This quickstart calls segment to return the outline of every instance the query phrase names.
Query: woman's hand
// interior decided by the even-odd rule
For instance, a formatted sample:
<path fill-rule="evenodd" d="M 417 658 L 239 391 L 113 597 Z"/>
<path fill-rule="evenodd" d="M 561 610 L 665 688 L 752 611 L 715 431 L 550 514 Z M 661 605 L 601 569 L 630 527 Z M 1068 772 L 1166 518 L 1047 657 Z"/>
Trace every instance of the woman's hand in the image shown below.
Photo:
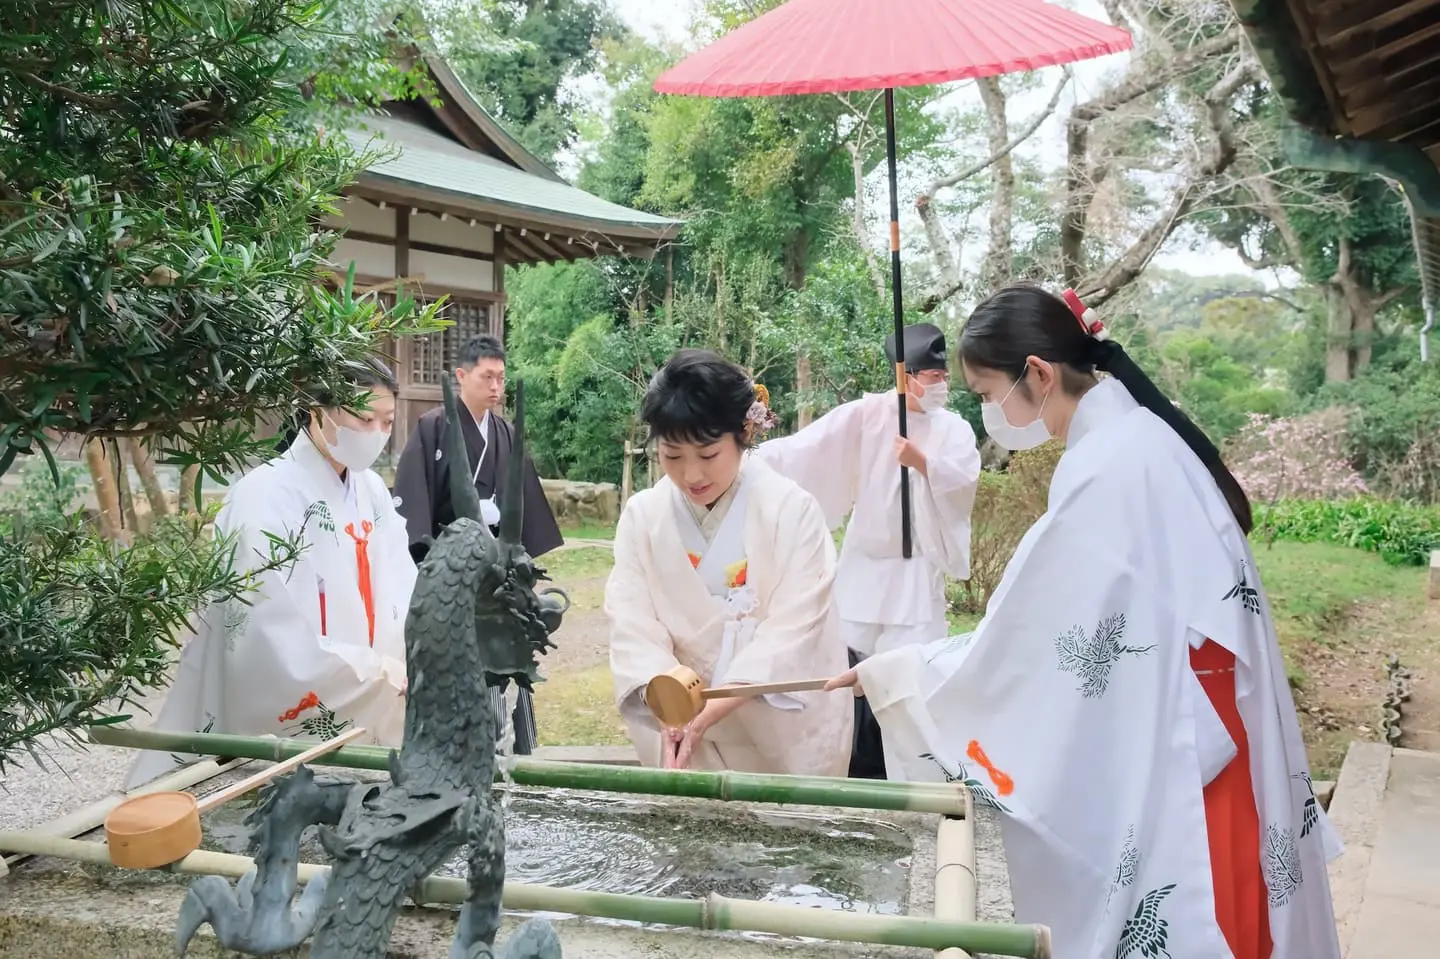
<path fill-rule="evenodd" d="M 661 764 L 663 769 L 681 769 L 686 767 L 679 764 L 679 751 L 686 734 L 685 728 L 675 727 L 669 727 L 661 730 Z"/>
<path fill-rule="evenodd" d="M 857 669 L 852 668 L 829 681 L 824 688 L 826 692 L 846 688 L 851 688 L 855 697 L 859 698 L 865 695 L 863 688 L 860 682 Z"/>

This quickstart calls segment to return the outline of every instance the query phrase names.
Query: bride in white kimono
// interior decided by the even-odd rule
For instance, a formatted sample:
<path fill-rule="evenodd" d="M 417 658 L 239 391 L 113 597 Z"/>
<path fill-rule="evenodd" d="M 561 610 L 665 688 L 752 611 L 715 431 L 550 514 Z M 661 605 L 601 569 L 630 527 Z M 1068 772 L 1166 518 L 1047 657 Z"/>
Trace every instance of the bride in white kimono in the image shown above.
<path fill-rule="evenodd" d="M 1065 301 L 1033 287 L 1011 287 L 981 303 L 964 328 L 959 351 L 968 384 L 979 394 L 988 435 L 1010 450 L 1028 449 L 1056 436 L 1068 445 L 1052 480 L 1048 511 L 1023 538 L 973 636 L 877 655 L 831 685 L 861 690 L 908 767 L 906 778 L 960 782 L 1002 815 L 1017 920 L 1050 925 L 1056 959 L 1330 959 L 1340 956 L 1325 864 L 1340 848 L 1311 788 L 1309 768 L 1269 609 L 1246 538 L 1251 522 L 1249 502 L 1205 435 L 1165 398 L 1070 292 Z"/>
<path fill-rule="evenodd" d="M 615 564 L 605 590 L 605 610 L 611 626 L 610 660 L 618 706 L 642 763 L 656 767 L 844 776 L 849 764 L 853 708 L 848 698 L 820 692 L 714 699 L 684 729 L 662 729 L 644 701 L 645 685 L 680 663 L 694 670 L 708 686 L 755 684 L 838 675 L 849 663 L 831 600 L 836 551 L 823 512 L 813 496 L 745 454 L 755 432 L 774 422 L 759 389 L 740 368 L 707 351 L 685 350 L 676 353 L 650 382 L 640 414 L 658 448 L 665 476 L 656 486 L 630 497 L 620 520 L 614 544 Z"/>
<path fill-rule="evenodd" d="M 291 566 L 258 574 L 257 589 L 238 600 L 207 607 L 198 615 L 194 634 L 183 651 L 175 681 L 154 725 L 156 729 L 326 739 L 356 725 L 368 731 L 360 741 L 399 747 L 403 738 L 405 673 L 404 624 L 416 575 L 404 523 L 382 478 L 370 468 L 388 441 L 395 414 L 396 383 L 385 365 L 373 360 L 356 379 L 371 392 L 367 410 L 316 410 L 281 454 L 250 472 L 233 485 L 216 520 L 216 533 L 234 536 L 234 568 L 239 571 L 263 568 L 271 557 L 270 536 L 289 538 L 298 532 L 303 549 Z M 128 774 L 126 786 L 132 788 L 197 757 L 142 752 Z"/>

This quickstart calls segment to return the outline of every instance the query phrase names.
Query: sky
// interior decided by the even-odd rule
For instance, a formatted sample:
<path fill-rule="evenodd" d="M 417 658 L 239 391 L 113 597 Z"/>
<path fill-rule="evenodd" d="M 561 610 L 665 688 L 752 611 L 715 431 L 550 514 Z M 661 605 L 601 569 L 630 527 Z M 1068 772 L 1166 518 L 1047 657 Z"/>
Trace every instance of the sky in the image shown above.
<path fill-rule="evenodd" d="M 1063 117 L 1077 98 L 1086 100 L 1095 93 L 1107 75 L 1125 68 L 1126 53 L 1074 64 L 1075 78 L 1056 112 L 1021 150 L 1028 155 L 1054 155 L 1057 167 L 1063 162 L 1064 148 Z M 651 39 L 684 42 L 688 36 L 691 0 L 609 0 L 612 6 L 631 29 Z M 1198 249 L 1189 249 L 1194 235 L 1184 233 L 1172 237 L 1152 263 L 1157 266 L 1180 270 L 1194 275 L 1251 274 L 1236 253 L 1218 244 L 1203 242 Z M 1012 132 L 1045 106 L 1059 78 L 1058 68 L 1042 71 L 1042 82 L 1036 91 L 1011 99 L 1009 114 Z M 915 220 L 901 224 L 906 230 L 919 228 L 918 218 L 904 216 L 903 211 L 912 210 L 915 192 L 920 185 L 901 183 L 902 220 Z M 1065 5 L 1077 12 L 1104 21 L 1104 8 L 1098 0 L 1073 0 Z M 970 85 L 961 84 L 953 95 L 956 106 L 979 106 L 979 98 Z M 1273 278 L 1260 276 L 1270 286 Z"/>

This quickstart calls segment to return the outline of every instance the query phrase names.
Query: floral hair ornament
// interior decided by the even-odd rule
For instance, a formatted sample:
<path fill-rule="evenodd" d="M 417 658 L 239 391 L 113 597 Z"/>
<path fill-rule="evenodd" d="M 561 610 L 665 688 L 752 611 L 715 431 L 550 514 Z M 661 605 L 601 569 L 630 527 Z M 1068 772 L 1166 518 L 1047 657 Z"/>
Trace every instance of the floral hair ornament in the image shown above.
<path fill-rule="evenodd" d="M 1097 340 L 1104 341 L 1109 339 L 1109 332 L 1096 311 L 1092 308 L 1086 307 L 1073 289 L 1065 289 L 1061 295 L 1087 334 Z"/>
<path fill-rule="evenodd" d="M 768 391 L 764 385 L 756 383 L 754 387 L 755 399 L 745 416 L 747 437 L 752 439 L 769 431 L 779 424 L 778 416 L 771 410 L 769 405 L 770 399 Z"/>

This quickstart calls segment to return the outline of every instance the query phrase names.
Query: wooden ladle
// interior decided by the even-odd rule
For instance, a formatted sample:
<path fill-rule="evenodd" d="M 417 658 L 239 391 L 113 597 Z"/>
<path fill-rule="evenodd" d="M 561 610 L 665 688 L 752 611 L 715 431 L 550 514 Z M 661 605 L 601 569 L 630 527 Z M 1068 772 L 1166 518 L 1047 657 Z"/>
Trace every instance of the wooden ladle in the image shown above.
<path fill-rule="evenodd" d="M 177 862 L 201 847 L 201 815 L 315 758 L 335 750 L 363 734 L 365 729 L 355 728 L 199 800 L 192 793 L 181 791 L 156 792 L 129 799 L 112 809 L 103 821 L 111 864 L 125 868 L 151 869 Z"/>
<path fill-rule="evenodd" d="M 701 677 L 691 669 L 681 664 L 664 673 L 656 676 L 646 685 L 645 701 L 659 722 L 666 727 L 681 727 L 693 720 L 702 710 L 706 700 L 721 698 L 751 698 L 768 694 L 805 691 L 822 689 L 830 680 L 826 679 L 801 680 L 771 683 L 705 688 Z"/>

